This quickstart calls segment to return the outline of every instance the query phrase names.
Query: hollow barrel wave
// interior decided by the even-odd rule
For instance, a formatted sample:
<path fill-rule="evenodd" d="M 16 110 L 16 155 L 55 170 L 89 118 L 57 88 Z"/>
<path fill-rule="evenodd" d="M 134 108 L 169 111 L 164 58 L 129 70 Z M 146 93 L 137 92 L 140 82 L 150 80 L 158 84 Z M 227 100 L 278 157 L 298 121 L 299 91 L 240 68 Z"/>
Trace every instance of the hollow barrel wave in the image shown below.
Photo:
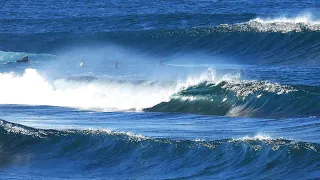
<path fill-rule="evenodd" d="M 179 92 L 172 97 L 169 102 L 163 102 L 145 110 L 150 111 L 177 112 L 194 113 L 218 115 L 223 116 L 227 115 L 232 116 L 261 117 L 288 117 L 311 116 L 319 116 L 320 108 L 319 99 L 320 87 L 296 86 L 282 86 L 265 82 L 228 82 L 224 81 L 217 84 L 214 84 L 205 82 L 188 88 Z"/>
<path fill-rule="evenodd" d="M 87 1 L 83 0 L 15 1 L 1 1 L 0 20 L 0 179 L 315 179 L 320 178 L 320 43 L 320 0 L 251 0 L 233 1 L 227 0 L 197 1 L 191 0 L 151 1 L 137 0 Z M 20 61 L 27 55 L 29 62 Z"/>
<path fill-rule="evenodd" d="M 91 109 L 100 109 L 106 111 L 142 111 L 140 110 L 155 112 L 179 112 L 211 115 L 228 116 L 253 117 L 278 118 L 281 117 L 300 117 L 319 116 L 320 109 L 319 98 L 320 90 L 318 86 L 288 85 L 283 85 L 262 81 L 254 81 L 230 79 L 228 80 L 210 79 L 214 77 L 201 77 L 196 79 L 192 82 L 185 81 L 181 82 L 142 81 L 132 80 L 117 80 L 103 79 L 96 77 L 73 77 L 65 79 L 59 79 L 51 83 L 45 79 L 34 69 L 27 69 L 22 76 L 12 74 L 0 74 L 0 79 L 4 86 L 0 91 L 1 103 L 8 104 L 53 105 L 55 106 L 76 107 Z M 25 93 L 20 93 L 23 88 Z M 25 87 L 26 83 L 31 86 Z M 118 88 L 124 89 L 119 92 Z M 26 92 L 29 96 L 24 96 Z"/>

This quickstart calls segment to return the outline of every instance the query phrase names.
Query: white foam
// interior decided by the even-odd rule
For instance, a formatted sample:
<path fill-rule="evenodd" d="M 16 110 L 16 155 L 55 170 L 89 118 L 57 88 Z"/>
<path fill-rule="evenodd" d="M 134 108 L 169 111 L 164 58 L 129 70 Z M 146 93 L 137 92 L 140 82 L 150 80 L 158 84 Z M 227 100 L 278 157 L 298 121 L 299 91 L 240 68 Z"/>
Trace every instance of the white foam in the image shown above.
<path fill-rule="evenodd" d="M 88 135 L 93 134 L 97 135 L 101 134 L 114 135 L 124 135 L 128 137 L 128 139 L 132 140 L 133 141 L 141 141 L 151 139 L 150 137 L 142 136 L 144 135 L 134 133 L 132 132 L 116 131 L 109 129 L 82 129 L 81 133 Z M 75 131 L 71 129 L 62 129 L 63 132 L 69 133 L 73 133 Z"/>
<path fill-rule="evenodd" d="M 35 137 L 44 138 L 46 134 L 45 132 L 41 130 L 39 131 L 31 131 L 25 128 L 18 126 L 15 125 L 10 123 L 5 123 L 2 121 L 0 121 L 0 125 L 7 131 L 11 133 L 18 134 L 29 135 Z"/>
<path fill-rule="evenodd" d="M 298 91 L 291 86 L 281 85 L 277 83 L 272 83 L 265 81 L 261 81 L 249 80 L 235 81 L 229 80 L 227 84 L 225 84 L 222 88 L 235 92 L 238 97 L 242 97 L 244 99 L 250 95 L 262 91 L 266 92 L 275 93 L 279 95 L 282 94 L 289 94 L 287 93 Z M 255 97 L 260 98 L 263 94 L 260 93 Z"/>
<path fill-rule="evenodd" d="M 182 87 L 186 87 L 193 86 L 197 85 L 201 83 L 205 83 L 218 84 L 223 81 L 238 81 L 240 78 L 240 74 L 228 74 L 218 75 L 215 69 L 213 68 L 208 68 L 208 69 L 200 74 L 195 75 L 191 75 L 185 80 L 180 82 L 180 86 Z"/>
<path fill-rule="evenodd" d="M 272 140 L 272 139 L 269 135 L 263 134 L 258 134 L 252 137 L 248 136 L 246 136 L 240 139 L 245 140 Z"/>
<path fill-rule="evenodd" d="M 136 86 L 133 84 L 118 84 L 114 83 L 110 84 L 88 83 L 79 83 L 64 81 L 56 81 L 51 83 L 43 77 L 34 69 L 26 69 L 23 75 L 17 75 L 13 73 L 0 73 L 0 82 L 1 86 L 0 91 L 0 104 L 15 104 L 38 105 L 45 105 L 71 107 L 82 108 L 96 109 L 108 111 L 131 110 L 140 110 L 143 108 L 150 107 L 160 102 L 169 100 L 171 95 L 177 91 L 176 86 L 170 86 L 162 87 L 159 85 L 146 85 Z"/>
<path fill-rule="evenodd" d="M 246 31 L 267 32 L 277 32 L 286 33 L 294 31 L 295 32 L 301 32 L 305 30 L 314 31 L 320 31 L 320 20 L 315 19 L 312 15 L 312 14 L 309 13 L 294 17 L 285 17 L 285 16 L 274 18 L 259 18 L 259 17 L 246 22 L 231 25 L 227 24 L 223 24 L 219 26 L 226 30 L 227 30 L 234 31 L 232 30 L 242 31 Z"/>
<path fill-rule="evenodd" d="M 189 76 L 186 81 L 182 81 L 181 84 L 183 84 L 184 87 L 193 86 L 200 84 L 198 83 L 209 82 L 216 82 L 217 80 L 216 70 L 212 68 L 208 68 L 207 71 L 204 72 L 199 75 Z"/>
<path fill-rule="evenodd" d="M 246 24 L 250 26 L 250 27 L 262 32 L 282 32 L 284 33 L 293 31 L 300 32 L 306 29 L 313 31 L 319 31 L 320 29 L 320 21 L 316 20 L 314 20 L 311 14 L 305 14 L 300 16 L 288 18 L 289 17 L 268 18 L 264 19 L 262 18 L 258 18 L 251 20 Z"/>
<path fill-rule="evenodd" d="M 256 140 L 263 141 L 270 141 L 274 139 L 270 136 L 266 134 L 258 133 L 260 134 L 256 134 L 255 136 L 245 136 L 241 138 L 234 138 L 230 140 L 232 141 L 252 141 Z"/>
<path fill-rule="evenodd" d="M 228 80 L 232 79 L 231 75 L 224 76 L 220 78 L 217 78 L 216 71 L 211 68 L 204 72 L 195 76 L 190 77 L 185 80 L 176 81 L 171 84 L 153 83 L 138 83 L 138 84 L 127 82 L 105 82 L 95 81 L 91 82 L 75 81 L 66 80 L 62 79 L 51 82 L 39 74 L 37 70 L 29 68 L 22 75 L 18 75 L 14 73 L 0 73 L 0 104 L 13 104 L 36 105 L 42 105 L 57 106 L 104 111 L 139 111 L 153 106 L 162 102 L 167 102 L 172 98 L 174 94 L 190 86 L 198 85 L 199 83 L 204 82 L 217 83 L 223 80 Z"/>
<path fill-rule="evenodd" d="M 307 13 L 302 15 L 294 17 L 284 17 L 286 16 L 275 18 L 257 18 L 250 21 L 251 22 L 257 22 L 266 24 L 271 23 L 287 23 L 296 24 L 300 23 L 314 25 L 320 25 L 320 21 L 314 19 L 312 15 L 313 14 Z"/>

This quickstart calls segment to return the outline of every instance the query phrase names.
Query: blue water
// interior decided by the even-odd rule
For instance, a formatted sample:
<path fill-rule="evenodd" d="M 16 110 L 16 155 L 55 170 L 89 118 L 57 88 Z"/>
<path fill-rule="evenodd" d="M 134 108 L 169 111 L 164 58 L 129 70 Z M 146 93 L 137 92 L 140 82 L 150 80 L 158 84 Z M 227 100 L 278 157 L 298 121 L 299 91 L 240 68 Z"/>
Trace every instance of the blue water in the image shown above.
<path fill-rule="evenodd" d="M 315 0 L 295 0 L 185 1 L 92 1 L 41 1 L 0 1 L 0 167 L 0 179 L 297 179 L 316 179 L 320 177 L 320 2 Z M 16 62 L 27 55 L 31 61 L 27 63 Z"/>

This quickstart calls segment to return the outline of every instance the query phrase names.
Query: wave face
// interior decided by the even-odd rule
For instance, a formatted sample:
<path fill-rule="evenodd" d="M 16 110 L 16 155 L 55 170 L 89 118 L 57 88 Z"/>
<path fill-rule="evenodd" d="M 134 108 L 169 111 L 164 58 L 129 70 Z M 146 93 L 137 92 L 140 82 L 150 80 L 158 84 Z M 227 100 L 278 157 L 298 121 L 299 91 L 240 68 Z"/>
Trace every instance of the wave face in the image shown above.
<path fill-rule="evenodd" d="M 10 52 L 0 51 L 0 64 L 14 63 L 16 60 L 20 60 L 23 57 L 27 55 L 35 62 L 45 60 L 51 60 L 55 59 L 55 55 L 47 54 L 36 54 L 32 53 L 18 52 Z"/>
<path fill-rule="evenodd" d="M 318 58 L 320 50 L 318 44 L 320 32 L 311 30 L 306 26 L 302 24 L 292 24 L 292 29 L 286 29 L 289 27 L 285 23 L 281 25 L 266 25 L 256 21 L 252 21 L 248 23 L 236 25 L 222 25 L 218 27 L 201 27 L 178 30 L 157 30 L 125 32 L 104 32 L 93 35 L 87 35 L 79 37 L 76 35 L 62 34 L 56 34 L 62 39 L 45 40 L 54 34 L 46 33 L 29 36 L 11 35 L 6 35 L 4 42 L 0 47 L 0 49 L 7 51 L 28 51 L 41 53 L 55 51 L 60 48 L 68 49 L 70 47 L 83 46 L 84 42 L 88 46 L 95 46 L 95 44 L 117 44 L 130 49 L 137 49 L 139 51 L 155 57 L 151 59 L 167 56 L 168 59 L 173 56 L 189 53 L 196 53 L 200 52 L 210 57 L 223 56 L 232 59 L 236 59 L 234 63 L 245 64 L 285 64 L 283 65 L 301 64 L 308 65 L 319 64 Z M 22 41 L 18 48 L 6 41 L 8 39 L 12 39 L 18 42 Z M 34 41 L 34 39 L 45 39 L 44 45 L 41 41 Z M 213 63 L 217 60 L 212 60 L 206 63 Z M 201 61 L 202 57 L 193 58 Z M 28 44 L 23 44 L 23 42 L 28 42 Z M 317 28 L 312 26 L 311 29 Z M 282 31 L 290 31 L 285 33 Z"/>
<path fill-rule="evenodd" d="M 294 179 L 320 179 L 320 169 L 320 22 L 320 0 L 178 0 L 162 1 L 130 0 L 90 1 L 86 0 L 0 1 L 0 175 L 0 179 Z M 20 61 L 24 56 L 29 56 L 30 62 Z"/>
<path fill-rule="evenodd" d="M 278 84 L 260 81 L 247 81 L 231 82 L 223 81 L 218 83 L 204 82 L 187 88 L 177 93 L 167 102 L 163 102 L 151 108 L 145 109 L 147 111 L 174 112 L 194 113 L 224 116 L 266 117 L 288 117 L 319 116 L 320 108 L 320 88 L 317 86 L 285 86 Z"/>
<path fill-rule="evenodd" d="M 6 32 L 0 33 L 0 37 L 3 41 L 0 46 L 0 50 L 11 52 L 18 52 L 20 51 L 42 53 L 60 52 L 63 49 L 70 49 L 84 46 L 93 47 L 114 44 L 143 53 L 150 55 L 154 59 L 164 57 L 168 59 L 172 56 L 178 56 L 190 53 L 202 53 L 213 58 L 209 62 L 217 62 L 216 56 L 226 57 L 220 62 L 229 62 L 228 59 L 235 59 L 232 63 L 245 64 L 278 64 L 291 65 L 295 64 L 302 65 L 319 65 L 318 59 L 320 50 L 318 45 L 320 30 L 320 21 L 311 13 L 287 17 L 283 16 L 269 18 L 265 18 L 252 14 L 246 14 L 219 14 L 211 15 L 212 20 L 222 18 L 222 22 L 202 24 L 198 26 L 190 26 L 146 28 L 128 29 L 128 27 L 121 29 L 112 29 L 108 30 L 100 29 L 87 32 L 75 32 L 71 33 L 70 30 L 64 30 L 52 32 L 49 27 L 48 32 L 41 32 L 35 33 L 32 31 L 26 34 Z M 171 16 L 174 18 L 179 15 L 165 15 L 159 17 L 155 18 L 167 18 Z M 193 59 L 199 61 L 203 60 L 202 56 L 198 56 Z M 76 25 L 86 26 L 81 23 L 88 23 L 88 21 L 80 22 Z M 57 19 L 63 23 L 70 20 Z M 11 58 L 6 58 L 7 62 Z M 98 18 L 96 21 L 103 20 Z M 234 21 L 231 17 L 235 17 Z M 10 43 L 13 41 L 18 43 Z"/>
<path fill-rule="evenodd" d="M 124 178 L 129 176 L 133 178 L 157 179 L 180 178 L 253 178 L 257 177 L 268 178 L 317 178 L 320 159 L 319 152 L 320 148 L 319 144 L 299 142 L 283 139 L 274 139 L 264 136 L 246 137 L 239 139 L 226 139 L 211 141 L 204 141 L 198 140 L 194 141 L 186 140 L 155 139 L 132 134 L 103 130 L 44 130 L 31 128 L 1 120 L 0 125 L 0 138 L 1 146 L 0 167 L 13 167 L 17 165 L 26 165 L 34 170 L 35 177 L 42 177 L 36 172 L 38 168 L 51 170 L 45 172 L 48 177 L 57 172 L 69 172 L 64 177 L 80 178 L 106 175 L 110 178 Z M 17 172 L 23 177 L 23 170 Z M 295 171 L 298 163 L 300 171 Z"/>
<path fill-rule="evenodd" d="M 0 90 L 0 104 L 44 105 L 67 107 L 105 111 L 136 111 L 159 112 L 169 112 L 199 114 L 225 116 L 248 117 L 280 118 L 287 117 L 299 117 L 320 116 L 320 100 L 319 98 L 320 90 L 318 86 L 299 85 L 283 85 L 266 81 L 248 80 L 241 80 L 235 75 L 224 75 L 220 78 L 212 68 L 204 72 L 200 76 L 190 77 L 185 80 L 171 81 L 129 80 L 114 79 L 91 76 L 77 76 L 66 78 L 62 78 L 50 81 L 40 74 L 34 69 L 26 69 L 24 73 L 20 75 L 13 73 L 4 73 L 0 74 L 0 80 L 3 86 Z"/>

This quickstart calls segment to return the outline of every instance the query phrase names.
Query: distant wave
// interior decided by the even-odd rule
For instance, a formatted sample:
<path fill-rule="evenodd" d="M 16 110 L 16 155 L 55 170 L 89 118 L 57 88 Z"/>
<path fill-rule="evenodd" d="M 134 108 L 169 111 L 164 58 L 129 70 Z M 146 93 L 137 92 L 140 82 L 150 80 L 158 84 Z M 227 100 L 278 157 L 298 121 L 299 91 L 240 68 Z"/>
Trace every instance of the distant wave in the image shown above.
<path fill-rule="evenodd" d="M 168 58 L 172 56 L 191 53 L 201 53 L 207 56 L 214 56 L 231 57 L 237 64 L 263 64 L 306 65 L 319 65 L 320 49 L 317 43 L 320 39 L 319 32 L 319 24 L 311 24 L 284 22 L 282 23 L 271 23 L 256 19 L 248 22 L 237 24 L 228 24 L 211 27 L 199 27 L 183 29 L 163 30 L 127 31 L 105 32 L 101 32 L 93 34 L 88 34 L 50 33 L 44 33 L 29 35 L 24 35 L 10 34 L 0 35 L 4 40 L 0 45 L 0 50 L 11 52 L 16 51 L 48 53 L 65 51 L 73 47 L 79 47 L 84 46 L 93 47 L 111 43 L 118 45 L 127 49 L 131 49 L 138 53 L 149 55 L 150 60 L 160 58 Z M 15 59 L 5 55 L 2 61 L 10 61 Z M 201 55 L 194 60 L 202 60 Z M 13 40 L 18 43 L 12 43 Z"/>
<path fill-rule="evenodd" d="M 0 161 L 0 166 L 3 167 L 26 164 L 30 167 L 39 169 L 52 166 L 63 170 L 67 165 L 69 171 L 94 170 L 104 168 L 103 174 L 109 177 L 120 178 L 129 174 L 133 177 L 150 179 L 153 173 L 164 179 L 185 177 L 194 178 L 198 177 L 217 178 L 221 175 L 230 178 L 246 177 L 253 178 L 257 176 L 295 178 L 313 178 L 317 177 L 320 148 L 319 144 L 299 142 L 291 140 L 258 135 L 253 137 L 246 137 L 235 139 L 224 139 L 216 141 L 155 139 L 137 135 L 106 130 L 50 130 L 36 129 L 0 120 L 0 138 L 1 142 Z M 299 172 L 294 168 L 299 164 Z M 122 171 L 124 165 L 126 170 Z"/>
<path fill-rule="evenodd" d="M 304 15 L 291 18 L 286 17 L 272 18 L 256 18 L 247 22 L 234 24 L 234 25 L 227 24 L 223 25 L 220 25 L 221 31 L 238 31 L 259 32 L 279 32 L 284 33 L 293 32 L 314 31 L 320 31 L 320 21 L 316 20 L 313 19 L 311 14 L 308 14 Z"/>
<path fill-rule="evenodd" d="M 255 15 L 245 15 L 243 22 L 231 22 L 227 21 L 217 25 L 201 26 L 191 27 L 189 26 L 175 29 L 165 28 L 156 29 L 100 31 L 93 33 L 72 33 L 68 31 L 35 33 L 28 34 L 10 33 L 0 33 L 0 37 L 3 41 L 0 45 L 0 61 L 10 61 L 14 60 L 19 56 L 13 52 L 35 52 L 39 54 L 66 51 L 71 48 L 84 46 L 93 47 L 107 44 L 115 44 L 127 48 L 132 49 L 137 52 L 159 57 L 166 57 L 177 54 L 195 53 L 200 52 L 207 55 L 231 57 L 235 59 L 237 63 L 244 64 L 290 64 L 319 65 L 320 49 L 318 43 L 320 40 L 320 20 L 318 20 L 311 14 L 305 14 L 294 17 L 279 17 L 269 18 L 255 17 Z M 232 15 L 227 17 L 232 19 Z M 45 59 L 45 57 L 39 59 Z"/>

